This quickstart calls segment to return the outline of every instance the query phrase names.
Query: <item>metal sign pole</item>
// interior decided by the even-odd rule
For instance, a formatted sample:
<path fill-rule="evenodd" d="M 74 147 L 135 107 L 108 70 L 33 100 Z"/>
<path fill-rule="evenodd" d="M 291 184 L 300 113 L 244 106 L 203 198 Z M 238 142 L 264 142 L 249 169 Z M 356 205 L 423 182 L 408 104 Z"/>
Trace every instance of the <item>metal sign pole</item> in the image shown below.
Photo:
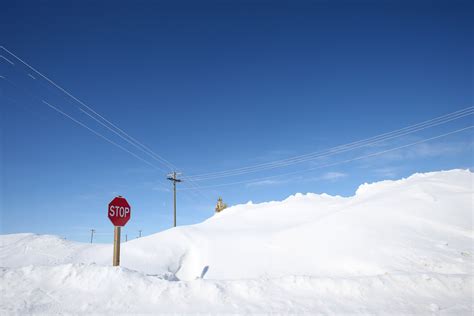
<path fill-rule="evenodd" d="M 113 258 L 113 266 L 119 266 L 120 264 L 120 239 L 121 227 L 119 226 L 114 226 L 114 239 Z"/>

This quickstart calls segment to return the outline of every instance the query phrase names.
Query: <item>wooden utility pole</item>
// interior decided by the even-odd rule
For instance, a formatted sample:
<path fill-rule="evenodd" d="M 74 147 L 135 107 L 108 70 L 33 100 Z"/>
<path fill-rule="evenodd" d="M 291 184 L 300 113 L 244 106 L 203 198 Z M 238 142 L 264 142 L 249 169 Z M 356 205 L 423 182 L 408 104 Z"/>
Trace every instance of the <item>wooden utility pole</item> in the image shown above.
<path fill-rule="evenodd" d="M 140 238 L 142 234 L 141 235 L 142 231 L 143 230 L 139 230 L 139 238 Z"/>
<path fill-rule="evenodd" d="M 173 182 L 174 204 L 174 218 L 173 227 L 176 227 L 176 183 L 182 182 L 183 181 L 179 179 L 176 177 L 182 173 L 172 172 L 174 173 L 169 174 L 167 178 L 169 180 Z"/>
<path fill-rule="evenodd" d="M 91 235 L 90 242 L 92 245 L 93 241 L 93 236 L 95 232 L 95 229 L 91 229 Z"/>

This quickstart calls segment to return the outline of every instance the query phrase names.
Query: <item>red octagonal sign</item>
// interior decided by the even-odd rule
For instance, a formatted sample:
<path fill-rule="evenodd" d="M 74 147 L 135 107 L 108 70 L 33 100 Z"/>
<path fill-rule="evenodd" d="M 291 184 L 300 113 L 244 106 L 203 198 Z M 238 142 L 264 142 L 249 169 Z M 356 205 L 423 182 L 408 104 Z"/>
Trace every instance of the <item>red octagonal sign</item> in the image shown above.
<path fill-rule="evenodd" d="M 131 216 L 131 208 L 129 204 L 125 198 L 118 196 L 112 200 L 109 204 L 108 209 L 108 216 L 110 220 L 114 226 L 125 226 L 129 220 Z"/>

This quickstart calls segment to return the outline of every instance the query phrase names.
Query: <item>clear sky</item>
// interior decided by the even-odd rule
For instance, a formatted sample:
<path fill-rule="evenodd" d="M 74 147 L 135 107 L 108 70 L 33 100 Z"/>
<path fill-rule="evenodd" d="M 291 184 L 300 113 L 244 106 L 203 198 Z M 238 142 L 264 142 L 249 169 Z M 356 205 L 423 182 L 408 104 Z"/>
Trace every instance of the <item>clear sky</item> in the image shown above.
<path fill-rule="evenodd" d="M 402 128 L 473 106 L 473 1 L 133 1 L 126 2 L 112 1 L 8 1 L 3 3 L 0 15 L 0 44 L 55 82 L 95 111 L 177 167 L 184 177 L 256 165 L 324 150 Z M 106 216 L 108 202 L 118 194 L 125 196 L 132 206 L 132 218 L 123 232 L 134 239 L 141 228 L 145 235 L 169 228 L 172 223 L 172 185 L 165 178 L 167 167 L 129 144 L 79 110 L 83 106 L 64 94 L 5 50 L 0 48 L 1 164 L 1 233 L 30 232 L 56 234 L 73 240 L 88 241 L 90 228 L 96 229 L 98 242 L 111 242 L 113 228 Z M 200 190 L 190 190 L 190 181 L 179 184 L 178 199 L 178 225 L 197 223 L 211 216 L 218 196 L 222 196 L 229 205 L 283 199 L 300 191 L 352 196 L 360 183 L 405 177 L 415 172 L 473 167 L 473 129 L 466 130 L 397 150 L 391 149 L 448 133 L 473 125 L 473 115 L 467 115 L 441 124 L 365 146 L 266 170 L 193 182 Z M 127 152 L 108 142 L 49 107 L 43 100 L 123 147 Z M 357 158 L 386 150 L 391 151 L 364 159 Z"/>

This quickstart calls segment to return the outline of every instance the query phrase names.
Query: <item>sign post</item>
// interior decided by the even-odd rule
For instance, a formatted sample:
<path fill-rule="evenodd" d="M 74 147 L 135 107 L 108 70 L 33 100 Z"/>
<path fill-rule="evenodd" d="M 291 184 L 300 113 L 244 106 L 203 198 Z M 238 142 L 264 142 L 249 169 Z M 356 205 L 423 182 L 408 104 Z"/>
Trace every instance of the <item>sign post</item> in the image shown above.
<path fill-rule="evenodd" d="M 114 236 L 113 259 L 113 266 L 120 266 L 120 245 L 121 231 L 121 227 L 126 225 L 129 220 L 131 216 L 131 208 L 129 204 L 125 198 L 118 196 L 112 200 L 109 204 L 108 209 L 108 216 L 110 220 L 114 226 Z"/>
<path fill-rule="evenodd" d="M 121 227 L 119 226 L 115 226 L 114 229 L 114 239 L 113 258 L 113 266 L 119 266 L 120 264 L 120 245 L 121 231 Z"/>

